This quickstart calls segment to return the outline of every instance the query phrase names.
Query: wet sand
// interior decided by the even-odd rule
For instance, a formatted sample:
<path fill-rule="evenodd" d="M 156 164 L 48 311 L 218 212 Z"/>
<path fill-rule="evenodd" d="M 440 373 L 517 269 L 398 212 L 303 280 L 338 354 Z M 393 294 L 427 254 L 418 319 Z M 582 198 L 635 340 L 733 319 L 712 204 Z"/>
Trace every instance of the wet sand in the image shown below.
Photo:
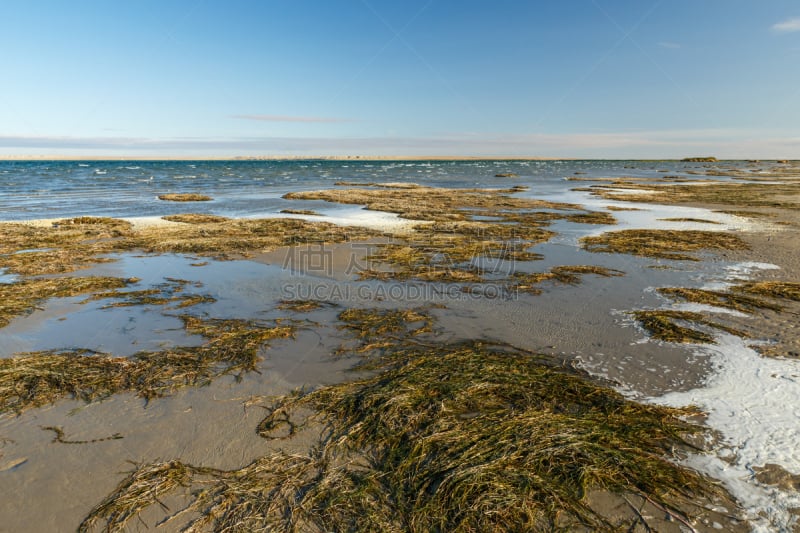
<path fill-rule="evenodd" d="M 626 316 L 626 310 L 662 306 L 663 300 L 651 291 L 652 287 L 677 285 L 688 279 L 710 279 L 729 267 L 753 261 L 778 265 L 782 271 L 762 270 L 758 276 L 797 279 L 800 268 L 798 233 L 790 230 L 739 234 L 752 246 L 750 251 L 725 252 L 709 261 L 662 270 L 648 268 L 662 262 L 628 256 L 589 253 L 574 247 L 570 234 L 534 248 L 546 258 L 530 265 L 534 272 L 565 264 L 595 264 L 627 272 L 624 278 L 587 278 L 575 286 L 544 284 L 541 294 L 504 294 L 499 283 L 496 294 L 457 294 L 444 287 L 438 293 L 430 284 L 407 282 L 394 294 L 385 283 L 360 282 L 346 269 L 354 259 L 357 264 L 377 241 L 331 246 L 330 270 L 288 268 L 291 249 L 280 249 L 247 261 L 224 262 L 208 261 L 205 266 L 191 267 L 198 258 L 173 256 L 147 258 L 124 254 L 119 262 L 96 267 L 89 273 L 142 277 L 144 284 L 156 284 L 168 275 L 198 281 L 217 302 L 198 309 L 215 317 L 277 317 L 287 314 L 276 309 L 280 300 L 307 290 L 314 299 L 332 301 L 347 307 L 406 307 L 437 302 L 448 306 L 433 311 L 437 318 L 436 338 L 443 341 L 483 338 L 500 341 L 556 357 L 564 365 L 575 366 L 639 399 L 700 388 L 711 371 L 710 358 L 700 356 L 683 346 L 645 341 L 645 334 Z M 335 325 L 337 308 L 325 308 L 303 317 L 317 325 L 301 329 L 297 339 L 277 342 L 267 351 L 259 373 L 246 374 L 240 383 L 225 377 L 206 387 L 182 390 L 173 396 L 145 403 L 127 393 L 94 404 L 63 400 L 52 406 L 0 418 L 0 463 L 0 490 L 8 496 L 0 501 L 1 527 L 10 531 L 50 531 L 77 525 L 97 503 L 112 491 L 131 464 L 173 459 L 224 469 L 238 468 L 277 446 L 259 437 L 254 430 L 271 396 L 285 394 L 298 387 L 311 387 L 353 379 L 346 371 L 354 361 L 329 357 L 343 339 Z M 3 331 L 2 358 L 20 351 L 67 347 L 87 341 L 84 327 L 102 320 L 104 334 L 88 340 L 91 348 L 125 356 L 151 343 L 191 344 L 158 309 L 105 310 L 80 304 L 75 301 L 52 301 L 41 310 L 13 322 Z M 753 317 L 726 317 L 733 323 L 749 327 L 758 338 L 779 336 L 779 346 L 797 347 L 796 315 L 774 316 L 767 313 Z M 737 527 L 721 513 L 695 525 L 702 530 Z M 315 436 L 302 434 L 298 439 L 280 442 L 278 446 L 303 451 Z M 630 518 L 630 509 L 601 495 L 599 504 Z M 68 440 L 95 441 L 72 445 L 56 441 L 48 426 L 62 427 Z M 677 530 L 679 525 L 661 520 L 650 508 L 651 525 Z M 132 221 L 143 226 L 171 223 L 158 219 Z M 792 214 L 778 212 L 778 221 L 794 225 Z M 780 469 L 771 469 L 773 479 L 785 483 Z M 143 518 L 152 526 L 158 512 Z M 118 433 L 122 438 L 106 439 Z"/>
<path fill-rule="evenodd" d="M 0 435 L 14 438 L 0 449 L 6 470 L 0 473 L 0 482 L 9 496 L 0 501 L 0 513 L 8 530 L 51 531 L 63 524 L 78 524 L 135 463 L 178 458 L 189 463 L 225 469 L 239 468 L 276 447 L 256 435 L 254 428 L 263 416 L 266 397 L 285 394 L 296 388 L 353 379 L 346 371 L 353 361 L 330 358 L 343 336 L 333 327 L 338 308 L 321 310 L 304 317 L 320 325 L 302 331 L 294 341 L 283 341 L 267 350 L 260 374 L 246 374 L 241 384 L 225 378 L 203 388 L 183 390 L 172 397 L 153 400 L 146 407 L 141 399 L 124 393 L 95 404 L 64 400 L 51 407 L 28 411 L 17 417 L 4 417 L 0 423 Z M 445 342 L 485 337 L 553 355 L 567 365 L 579 365 L 612 384 L 637 383 L 637 395 L 692 388 L 707 370 L 701 359 L 687 366 L 685 348 L 668 345 L 641 345 L 642 333 L 632 326 L 621 326 L 618 315 L 597 312 L 597 305 L 629 308 L 655 298 L 625 278 L 591 279 L 575 287 L 546 287 L 542 295 L 518 295 L 508 301 L 475 297 L 425 295 L 425 302 L 447 303 L 448 309 L 433 310 L 438 319 L 437 338 Z M 278 316 L 275 306 L 293 279 L 298 292 L 302 286 L 315 287 L 321 296 L 346 296 L 343 306 L 409 307 L 419 304 L 420 300 L 391 298 L 391 292 L 379 293 L 380 284 L 359 283 L 341 270 L 351 250 L 347 244 L 336 246 L 335 269 L 328 273 L 285 272 L 283 249 L 254 261 L 212 262 L 202 267 L 189 267 L 194 258 L 134 257 L 98 267 L 89 273 L 145 276 L 145 282 L 155 283 L 167 273 L 203 282 L 203 290 L 215 296 L 218 302 L 205 308 L 216 316 Z M 10 340 L 21 335 L 41 344 L 24 347 L 42 349 L 56 338 L 70 345 L 80 340 L 82 327 L 105 319 L 103 333 L 87 346 L 122 355 L 147 347 L 147 341 L 185 345 L 188 340 L 156 309 L 101 310 L 97 305 L 87 309 L 74 302 L 55 302 L 32 315 L 9 325 L 2 347 L 5 353 L 23 347 Z M 54 432 L 41 429 L 50 426 L 62 427 L 69 440 L 94 440 L 118 433 L 121 439 L 79 444 L 53 443 Z M 314 439 L 314 435 L 279 443 L 279 448 L 302 450 Z M 571 249 L 540 265 L 564 263 L 571 254 L 574 264 L 586 259 Z M 598 505 L 617 509 L 620 519 L 630 519 L 630 509 L 597 496 Z M 122 333 L 120 320 L 112 318 L 121 311 L 141 327 Z M 607 265 L 632 267 L 630 258 L 606 257 Z M 142 519 L 151 526 L 163 516 L 151 509 Z M 649 509 L 651 525 L 659 522 L 654 509 Z M 731 524 L 724 517 L 716 516 L 711 522 Z M 407 297 L 410 285 L 397 294 Z M 40 505 L 49 510 L 41 514 Z"/>
<path fill-rule="evenodd" d="M 101 402 L 89 404 L 73 401 L 63 401 L 51 407 L 27 412 L 16 418 L 7 418 L 0 420 L 0 435 L 11 435 L 14 439 L 1 447 L 0 470 L 2 530 L 40 532 L 74 530 L 92 508 L 112 492 L 124 473 L 131 470 L 133 464 L 180 458 L 189 463 L 224 469 L 238 468 L 275 449 L 303 453 L 317 436 L 313 430 L 288 441 L 266 441 L 255 433 L 255 427 L 264 416 L 269 397 L 286 394 L 298 387 L 334 382 L 350 378 L 345 371 L 353 362 L 345 360 L 334 362 L 328 357 L 331 347 L 321 344 L 318 335 L 310 331 L 292 342 L 273 348 L 261 374 L 247 374 L 242 381 L 220 380 L 206 387 L 182 390 L 172 397 L 153 400 L 145 407 L 141 399 L 128 394 L 119 394 Z M 41 429 L 49 426 L 61 427 L 69 440 L 91 440 L 119 434 L 120 439 L 78 444 L 53 442 L 54 432 Z M 6 469 L 1 465 L 17 465 Z"/>
<path fill-rule="evenodd" d="M 748 244 L 749 250 L 723 252 L 721 256 L 733 262 L 771 264 L 780 268 L 760 270 L 756 278 L 760 281 L 781 280 L 800 280 L 800 217 L 794 210 L 765 208 L 755 211 L 763 214 L 769 228 L 758 231 L 750 231 L 739 234 Z M 800 357 L 800 305 L 792 302 L 786 302 L 787 312 L 777 313 L 766 310 L 744 317 L 727 316 L 725 321 L 748 332 L 755 339 L 769 340 L 771 344 L 759 348 L 763 353 L 776 356 Z M 704 204 L 698 206 L 706 209 L 717 210 L 729 207 L 716 204 Z"/>

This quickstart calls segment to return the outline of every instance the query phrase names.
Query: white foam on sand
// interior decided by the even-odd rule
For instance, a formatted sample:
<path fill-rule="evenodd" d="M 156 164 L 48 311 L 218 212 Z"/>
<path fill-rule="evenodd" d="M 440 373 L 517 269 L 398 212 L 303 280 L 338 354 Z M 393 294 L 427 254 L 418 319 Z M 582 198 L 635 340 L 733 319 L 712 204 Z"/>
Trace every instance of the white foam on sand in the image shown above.
<path fill-rule="evenodd" d="M 701 230 L 706 231 L 738 231 L 745 232 L 772 229 L 769 225 L 761 221 L 719 212 L 704 208 L 655 204 L 642 204 L 627 202 L 616 202 L 592 198 L 590 208 L 601 209 L 611 206 L 623 208 L 634 207 L 641 210 L 635 211 L 616 211 L 612 213 L 617 220 L 614 230 L 631 229 Z M 695 219 L 693 220 L 667 220 L 669 219 Z M 697 222 L 704 219 L 709 222 Z"/>
<path fill-rule="evenodd" d="M 539 195 L 532 191 L 521 193 L 519 197 L 527 197 L 582 205 L 586 209 L 601 211 L 607 211 L 608 207 L 633 208 L 637 210 L 624 210 L 611 212 L 617 222 L 612 225 L 599 225 L 588 227 L 578 235 L 570 237 L 572 242 L 584 236 L 596 236 L 607 232 L 631 229 L 648 230 L 652 229 L 685 231 L 690 230 L 729 232 L 778 231 L 783 228 L 760 220 L 743 217 L 699 207 L 669 205 L 608 200 L 584 191 L 570 190 L 556 194 Z M 637 194 L 644 191 L 635 190 Z"/>
<path fill-rule="evenodd" d="M 674 407 L 695 406 L 707 415 L 705 423 L 718 438 L 709 444 L 710 452 L 701 454 L 691 454 L 683 463 L 720 481 L 742 506 L 756 532 L 791 531 L 798 522 L 798 516 L 793 510 L 800 509 L 800 493 L 777 486 L 763 484 L 755 478 L 760 469 L 774 464 L 792 475 L 800 475 L 800 360 L 763 356 L 749 346 L 753 341 L 718 331 L 713 345 L 692 345 L 689 358 L 706 358 L 711 369 L 699 387 L 692 390 L 671 392 L 658 397 L 644 398 L 637 394 L 632 397 L 656 404 Z M 705 289 L 723 290 L 749 279 L 759 271 L 780 269 L 777 265 L 754 262 L 742 262 L 727 266 L 703 285 Z M 699 304 L 666 301 L 663 309 L 743 315 L 737 311 Z M 624 324 L 635 323 L 627 313 L 620 313 Z M 631 397 L 629 386 L 620 391 Z M 648 337 L 641 342 L 652 342 Z"/>
<path fill-rule="evenodd" d="M 328 214 L 323 213 L 319 216 L 276 213 L 268 213 L 251 216 L 245 218 L 293 218 L 319 222 L 325 222 L 345 226 L 357 226 L 392 233 L 407 233 L 413 231 L 413 226 L 427 223 L 423 221 L 417 221 L 400 218 L 397 214 L 379 211 L 373 211 L 359 208 L 351 209 L 338 209 Z M 140 217 L 120 217 L 119 220 L 123 220 L 131 223 L 135 229 L 140 229 L 158 226 L 178 226 L 183 224 L 166 220 L 158 216 L 144 216 Z M 51 227 L 64 218 L 54 218 L 50 219 L 36 219 L 12 222 L 37 227 Z"/>
<path fill-rule="evenodd" d="M 772 264 L 757 262 L 741 262 L 732 265 L 726 266 L 721 277 L 713 278 L 704 284 L 701 288 L 707 290 L 723 291 L 728 289 L 735 284 L 750 280 L 755 272 L 763 270 L 779 270 L 780 266 Z"/>
<path fill-rule="evenodd" d="M 756 468 L 777 465 L 792 474 L 800 474 L 800 361 L 762 356 L 746 345 L 743 339 L 727 334 L 719 334 L 716 345 L 695 347 L 696 355 L 709 357 L 713 370 L 705 380 L 704 386 L 690 391 L 669 393 L 649 401 L 662 405 L 677 407 L 696 406 L 707 414 L 706 424 L 722 436 L 714 448 L 714 454 L 693 455 L 687 460 L 687 464 L 721 481 L 744 507 L 756 531 L 788 531 L 798 519 L 790 510 L 800 507 L 800 494 L 761 484 L 755 478 Z"/>
<path fill-rule="evenodd" d="M 689 455 L 685 464 L 719 480 L 744 508 L 756 532 L 789 531 L 799 519 L 791 510 L 800 507 L 800 493 L 761 483 L 755 478 L 757 469 L 776 464 L 789 473 L 800 475 L 800 360 L 762 356 L 747 344 L 746 340 L 730 334 L 718 332 L 715 345 L 696 345 L 691 356 L 708 358 L 712 371 L 705 377 L 703 386 L 689 391 L 668 393 L 660 397 L 647 399 L 652 403 L 676 407 L 696 406 L 707 415 L 706 424 L 720 436 L 711 453 Z M 724 291 L 734 284 L 750 279 L 759 271 L 780 269 L 778 265 L 754 262 L 742 262 L 726 266 L 719 276 L 708 281 L 702 288 Z M 668 309 L 743 315 L 738 312 L 705 305 L 671 303 Z"/>
<path fill-rule="evenodd" d="M 181 225 L 181 223 L 169 221 L 164 219 L 159 216 L 147 216 L 145 217 L 128 217 L 120 219 L 131 223 L 134 229 L 140 229 L 159 226 L 176 226 Z"/>
<path fill-rule="evenodd" d="M 685 312 L 700 313 L 705 313 L 726 314 L 737 317 L 747 317 L 748 315 L 742 312 L 727 308 L 720 307 L 707 304 L 689 303 L 677 303 L 670 306 L 670 310 Z"/>
<path fill-rule="evenodd" d="M 412 227 L 426 222 L 400 218 L 397 214 L 388 212 L 368 210 L 361 208 L 353 208 L 351 209 L 337 209 L 330 214 L 320 213 L 320 215 L 274 214 L 265 215 L 265 217 L 280 218 L 296 218 L 315 222 L 327 222 L 338 225 L 347 226 L 355 226 L 393 233 L 405 233 L 413 231 Z"/>
<path fill-rule="evenodd" d="M 121 217 L 117 219 L 126 221 L 131 223 L 135 229 L 139 229 L 147 227 L 175 225 L 179 225 L 181 223 L 171 222 L 163 219 L 159 216 L 145 216 L 141 217 Z M 33 227 L 44 227 L 48 228 L 56 225 L 61 221 L 69 218 L 54 218 L 36 219 L 17 221 L 0 221 L 0 223 L 10 223 L 27 225 Z"/>
<path fill-rule="evenodd" d="M 779 270 L 780 266 L 774 264 L 758 262 L 743 262 L 730 265 L 725 268 L 726 275 L 726 279 L 731 281 L 746 280 L 751 278 L 752 274 L 760 270 Z"/>

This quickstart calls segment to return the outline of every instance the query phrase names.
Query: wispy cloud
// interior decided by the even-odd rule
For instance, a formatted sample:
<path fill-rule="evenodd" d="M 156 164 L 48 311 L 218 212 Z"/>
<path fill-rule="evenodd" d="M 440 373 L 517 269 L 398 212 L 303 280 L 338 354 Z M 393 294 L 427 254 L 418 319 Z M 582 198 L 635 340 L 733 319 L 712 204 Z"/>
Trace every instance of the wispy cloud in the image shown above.
<path fill-rule="evenodd" d="M 671 42 L 659 42 L 658 45 L 659 47 L 667 49 L 677 49 L 681 48 L 681 45 L 677 43 Z"/>
<path fill-rule="evenodd" d="M 795 32 L 800 31 L 800 17 L 794 17 L 781 22 L 777 23 L 772 26 L 772 30 L 776 32 L 783 33 Z"/>
<path fill-rule="evenodd" d="M 28 136 L 0 135 L 0 154 L 126 155 L 207 156 L 240 155 L 277 155 L 296 156 L 357 155 L 421 156 L 430 155 L 475 156 L 535 156 L 591 158 L 678 158 L 699 154 L 728 158 L 789 159 L 800 158 L 800 138 L 793 132 L 722 129 L 699 129 L 695 130 L 676 130 L 551 134 L 547 133 L 515 134 L 452 134 L 428 137 L 242 137 L 220 138 L 191 137 L 165 138 Z"/>
<path fill-rule="evenodd" d="M 300 116 L 274 115 L 260 114 L 242 114 L 240 115 L 233 115 L 231 118 L 246 120 L 269 122 L 307 123 L 334 123 L 353 122 L 349 119 L 328 117 Z"/>

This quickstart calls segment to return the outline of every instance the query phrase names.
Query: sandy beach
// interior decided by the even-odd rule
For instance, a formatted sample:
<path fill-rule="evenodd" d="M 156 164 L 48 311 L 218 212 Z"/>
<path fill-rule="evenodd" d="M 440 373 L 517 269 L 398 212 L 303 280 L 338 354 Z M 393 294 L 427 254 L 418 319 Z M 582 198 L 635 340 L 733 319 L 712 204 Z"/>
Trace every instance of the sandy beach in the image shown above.
<path fill-rule="evenodd" d="M 316 214 L 173 223 L 158 217 L 40 219 L 3 223 L 4 316 L 0 376 L 0 485 L 7 496 L 0 505 L 4 529 L 47 532 L 62 527 L 179 530 L 189 523 L 212 529 L 233 519 L 323 530 L 326 522 L 298 494 L 311 494 L 321 509 L 343 509 L 341 520 L 354 520 L 368 493 L 375 526 L 398 519 L 372 500 L 383 492 L 356 473 L 373 472 L 395 484 L 391 472 L 409 472 L 395 482 L 441 483 L 442 513 L 448 512 L 476 469 L 504 484 L 503 470 L 540 476 L 567 468 L 548 488 L 525 488 L 548 503 L 510 505 L 507 525 L 528 512 L 536 524 L 576 528 L 623 527 L 632 530 L 764 530 L 794 527 L 800 464 L 790 445 L 799 430 L 790 413 L 775 407 L 797 395 L 798 255 L 795 177 L 781 174 L 781 194 L 759 206 L 756 194 L 769 194 L 769 183 L 730 180 L 714 186 L 715 202 L 659 192 L 682 186 L 668 179 L 572 182 L 561 192 L 543 194 L 520 185 L 470 189 L 372 183 L 288 192 L 287 199 Z M 478 462 L 455 442 L 489 443 L 491 435 L 507 438 L 479 451 L 494 458 Z M 278 490 L 281 506 L 239 516 L 229 500 L 248 510 Z M 467 496 L 477 509 L 507 496 L 488 488 Z M 432 469 L 440 459 L 466 479 L 464 486 Z M 504 434 L 507 428 L 552 427 L 552 433 Z M 732 390 L 728 380 L 748 380 L 749 389 Z M 543 471 L 535 464 L 537 454 L 553 457 Z M 58 368 L 66 369 L 63 380 L 44 379 Z M 354 490 L 342 500 L 325 488 Z M 402 442 L 432 443 L 422 453 Z M 431 405 L 415 387 L 441 398 Z M 392 423 L 408 421 L 363 432 L 381 420 Z M 352 412 L 348 406 L 359 397 L 366 404 Z M 605 470 L 612 455 L 621 471 Z M 628 433 L 639 423 L 651 434 Z M 749 409 L 759 419 L 741 422 Z M 753 187 L 744 199 L 737 186 Z"/>

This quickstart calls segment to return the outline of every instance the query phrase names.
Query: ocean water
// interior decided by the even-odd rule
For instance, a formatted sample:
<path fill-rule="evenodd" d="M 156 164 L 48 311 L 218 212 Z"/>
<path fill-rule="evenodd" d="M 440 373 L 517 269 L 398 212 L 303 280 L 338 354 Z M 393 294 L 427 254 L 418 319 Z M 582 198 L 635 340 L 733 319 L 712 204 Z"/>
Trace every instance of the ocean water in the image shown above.
<path fill-rule="evenodd" d="M 581 183 L 564 181 L 567 176 L 594 177 L 662 177 L 666 175 L 681 175 L 704 168 L 703 164 L 675 162 L 588 161 L 307 161 L 72 161 L 0 162 L 0 220 L 9 221 L 69 217 L 85 215 L 117 217 L 160 216 L 191 211 L 233 217 L 253 217 L 277 213 L 286 207 L 303 208 L 303 202 L 282 200 L 280 196 L 291 191 L 332 187 L 336 181 L 371 182 L 408 182 L 447 187 L 486 187 L 527 184 L 535 195 L 557 195 Z M 198 192 L 212 196 L 213 201 L 187 204 L 159 201 L 158 194 Z M 498 173 L 515 173 L 517 178 L 496 178 Z M 723 168 L 732 168 L 743 164 L 723 162 Z"/>

